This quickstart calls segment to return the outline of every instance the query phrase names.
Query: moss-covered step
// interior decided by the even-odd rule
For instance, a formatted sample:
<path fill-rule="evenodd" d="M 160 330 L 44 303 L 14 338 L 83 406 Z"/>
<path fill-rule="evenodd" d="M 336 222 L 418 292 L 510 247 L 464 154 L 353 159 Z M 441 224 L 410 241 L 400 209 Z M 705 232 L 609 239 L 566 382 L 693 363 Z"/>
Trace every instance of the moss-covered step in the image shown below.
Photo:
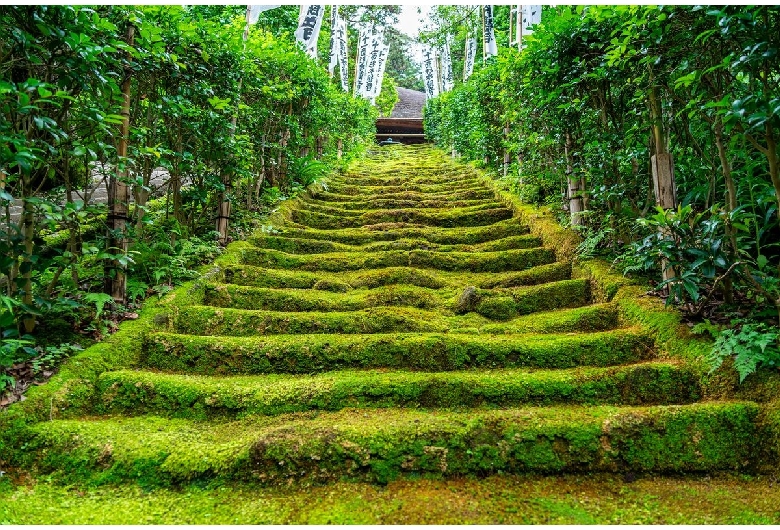
<path fill-rule="evenodd" d="M 423 309 L 432 309 L 446 306 L 455 295 L 455 291 L 442 291 L 407 285 L 388 285 L 369 290 L 356 290 L 345 293 L 334 292 L 327 290 L 281 289 L 252 287 L 227 284 L 211 284 L 205 286 L 204 304 L 219 307 L 245 309 L 296 312 L 301 311 L 354 311 L 381 306 L 392 306 L 415 307 Z"/>
<path fill-rule="evenodd" d="M 351 245 L 321 240 L 288 237 L 263 234 L 258 234 L 250 237 L 246 240 L 255 247 L 276 250 L 294 254 L 313 254 L 335 252 L 379 252 L 389 250 L 430 250 L 440 252 L 492 252 L 506 250 L 525 249 L 543 246 L 541 238 L 527 234 L 508 237 L 474 245 L 442 245 L 422 239 L 403 238 L 392 241 L 381 241 L 359 245 Z"/>
<path fill-rule="evenodd" d="M 437 193 L 424 193 L 416 191 L 405 191 L 389 193 L 388 192 L 369 194 L 360 194 L 359 199 L 363 201 L 386 200 L 390 200 L 413 201 L 418 202 L 428 200 L 493 200 L 495 197 L 495 192 L 484 187 L 482 188 L 470 188 L 465 190 L 449 191 L 445 191 Z M 318 189 L 314 188 L 308 192 L 310 196 L 316 199 L 333 203 L 354 202 L 358 197 L 353 194 L 336 193 L 325 188 Z"/>
<path fill-rule="evenodd" d="M 407 266 L 425 269 L 453 271 L 492 272 L 521 271 L 540 265 L 550 264 L 556 262 L 554 250 L 545 248 L 516 249 L 488 252 L 441 252 L 425 250 L 393 250 L 377 252 L 336 252 L 311 255 L 291 254 L 279 251 L 248 246 L 236 250 L 240 255 L 241 263 L 260 267 L 290 269 L 309 271 L 323 271 L 338 272 Z"/>
<path fill-rule="evenodd" d="M 312 375 L 280 375 L 213 377 L 172 374 L 130 370 L 103 373 L 97 383 L 99 396 L 95 412 L 102 414 L 140 415 L 145 414 L 205 420 L 219 417 L 228 418 L 252 414 L 273 415 L 314 410 L 334 411 L 349 408 L 431 407 L 435 408 L 496 407 L 562 404 L 613 404 L 626 405 L 681 404 L 694 402 L 701 397 L 699 375 L 694 369 L 663 363 L 641 363 L 632 365 L 606 368 L 581 368 L 569 370 L 540 370 L 514 369 L 436 373 L 396 371 L 341 371 Z"/>
<path fill-rule="evenodd" d="M 525 334 L 486 336 L 469 334 L 411 333 L 356 335 L 325 334 L 297 335 L 272 335 L 257 337 L 198 336 L 161 332 L 152 333 L 145 338 L 140 363 L 145 367 L 172 372 L 211 375 L 286 373 L 311 373 L 350 368 L 405 368 L 419 370 L 449 371 L 473 368 L 526 367 L 553 368 L 569 368 L 579 366 L 606 366 L 638 362 L 654 356 L 652 338 L 639 328 L 624 328 L 605 332 L 554 334 Z"/>
<path fill-rule="evenodd" d="M 212 306 L 226 308 L 295 312 L 300 311 L 354 311 L 381 306 L 414 307 L 422 309 L 439 309 L 445 312 L 469 313 L 475 312 L 493 320 L 506 320 L 514 316 L 553 309 L 577 307 L 588 303 L 590 290 L 588 280 L 577 279 L 553 282 L 536 286 L 520 287 L 490 291 L 465 288 L 461 294 L 452 289 L 432 289 L 407 285 L 387 285 L 371 289 L 354 290 L 344 293 L 321 290 L 259 288 L 226 284 L 210 284 L 205 286 L 203 304 Z"/>
<path fill-rule="evenodd" d="M 355 218 L 363 216 L 381 216 L 383 212 L 395 212 L 401 210 L 422 210 L 415 205 L 404 208 L 393 207 L 387 208 L 368 208 L 364 210 L 352 210 L 342 208 L 340 204 L 336 203 L 325 205 L 320 202 L 306 201 L 302 201 L 301 208 L 295 208 L 295 210 L 304 209 L 309 212 L 317 214 L 323 214 L 333 216 L 349 218 Z M 431 208 L 423 210 L 427 215 L 448 214 L 458 214 L 462 215 L 471 214 L 482 211 L 506 208 L 504 202 L 494 201 L 478 201 L 477 203 L 466 206 L 456 207 L 449 205 L 444 205 L 438 208 Z"/>
<path fill-rule="evenodd" d="M 379 307 L 347 312 L 298 312 L 250 310 L 193 305 L 181 308 L 171 322 L 173 331 L 180 334 L 201 335 L 250 336 L 255 335 L 329 333 L 354 334 L 405 332 L 499 333 L 505 334 L 528 333 L 554 333 L 609 330 L 617 327 L 617 312 L 614 304 L 599 304 L 573 309 L 537 313 L 532 316 L 519 317 L 501 324 L 495 324 L 490 320 L 474 313 L 458 316 L 444 316 L 438 312 L 406 307 Z"/>
<path fill-rule="evenodd" d="M 342 201 L 337 202 L 329 201 L 325 201 L 311 198 L 306 201 L 308 205 L 336 207 L 346 211 L 360 211 L 382 209 L 414 208 L 429 209 L 468 207 L 487 203 L 485 199 L 467 199 L 457 200 L 446 197 L 437 199 L 420 199 L 416 200 L 408 199 L 390 199 L 382 198 L 371 200 L 364 200 Z M 495 202 L 489 202 L 488 204 L 495 204 Z"/>
<path fill-rule="evenodd" d="M 336 292 L 345 292 L 355 289 L 366 288 L 371 289 L 388 285 L 404 284 L 435 289 L 448 287 L 461 290 L 468 286 L 474 286 L 483 289 L 492 289 L 498 287 L 513 287 L 542 284 L 571 278 L 571 263 L 556 262 L 546 265 L 542 265 L 523 271 L 513 271 L 501 273 L 474 273 L 467 271 L 447 271 L 425 270 L 409 267 L 393 267 L 364 271 L 354 271 L 333 273 L 324 271 L 294 271 L 282 269 L 270 269 L 246 265 L 223 265 L 221 281 L 238 285 L 259 287 L 312 289 Z"/>
<path fill-rule="evenodd" d="M 310 228 L 327 229 L 358 228 L 364 226 L 388 223 L 403 223 L 435 227 L 472 227 L 490 225 L 500 221 L 512 218 L 513 214 L 511 208 L 501 207 L 485 210 L 472 208 L 466 209 L 444 209 L 437 212 L 412 208 L 393 210 L 376 210 L 367 212 L 357 216 L 347 216 L 333 215 L 305 209 L 295 209 L 288 213 L 292 221 Z"/>
<path fill-rule="evenodd" d="M 527 234 L 530 230 L 517 218 L 512 218 L 488 226 L 453 228 L 427 227 L 404 227 L 391 223 L 384 225 L 378 225 L 371 228 L 355 228 L 324 230 L 284 226 L 272 228 L 270 233 L 287 237 L 333 241 L 353 245 L 360 245 L 380 241 L 391 241 L 401 239 L 423 239 L 433 243 L 445 245 L 465 244 L 470 245 L 483 243 L 513 236 Z"/>
<path fill-rule="evenodd" d="M 335 186 L 357 186 L 370 189 L 374 188 L 397 187 L 414 188 L 426 186 L 438 186 L 443 185 L 463 187 L 469 187 L 481 184 L 476 175 L 466 175 L 456 172 L 442 172 L 441 174 L 431 173 L 427 175 L 403 176 L 390 176 L 386 177 L 346 175 L 342 176 L 334 175 L 326 181 L 328 187 Z"/>
<path fill-rule="evenodd" d="M 386 194 L 404 193 L 409 191 L 416 192 L 428 197 L 455 192 L 475 191 L 477 192 L 490 189 L 484 184 L 476 181 L 469 184 L 443 182 L 439 184 L 416 185 L 380 186 L 363 186 L 348 184 L 341 184 L 335 183 L 331 184 L 327 184 L 328 190 L 336 194 L 358 196 L 379 196 Z"/>
<path fill-rule="evenodd" d="M 499 473 L 545 473 L 615 471 L 671 473 L 752 469 L 763 441 L 756 424 L 760 409 L 755 403 L 717 402 L 651 407 L 575 406 L 456 412 L 397 409 L 347 409 L 337 412 L 310 412 L 272 417 L 256 416 L 225 422 L 203 422 L 147 416 L 127 418 L 89 418 L 82 420 L 58 420 L 30 425 L 24 451 L 16 452 L 13 464 L 36 469 L 60 481 L 103 483 L 130 481 L 150 486 L 216 478 L 265 482 L 322 481 L 354 477 L 385 483 L 404 474 L 461 475 L 485 475 Z"/>

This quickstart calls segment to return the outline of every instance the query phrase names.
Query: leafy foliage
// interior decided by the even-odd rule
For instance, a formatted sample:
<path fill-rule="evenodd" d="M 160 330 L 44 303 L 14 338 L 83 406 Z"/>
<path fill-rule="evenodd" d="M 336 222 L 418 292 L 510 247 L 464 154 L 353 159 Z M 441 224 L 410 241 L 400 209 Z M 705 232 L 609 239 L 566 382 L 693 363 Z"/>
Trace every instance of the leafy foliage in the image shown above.
<path fill-rule="evenodd" d="M 146 295 L 160 294 L 197 274 L 194 268 L 221 252 L 214 235 L 215 219 L 226 200 L 231 204 L 230 218 L 239 234 L 276 196 L 267 190 L 282 190 L 287 194 L 306 186 L 338 163 L 337 150 L 348 158 L 362 151 L 364 143 L 373 139 L 376 111 L 367 100 L 344 93 L 318 64 L 299 49 L 291 32 L 297 22 L 297 5 L 267 11 L 245 37 L 244 8 L 237 6 L 5 6 L 0 11 L 0 211 L 4 213 L 0 227 L 0 329 L 4 334 L 2 370 L 31 354 L 25 348 L 47 347 L 48 322 L 67 321 L 59 330 L 78 340 L 78 330 L 100 335 L 112 329 L 128 310 L 104 295 L 105 260 L 116 260 L 128 272 L 129 304 L 138 304 Z M 94 201 L 95 188 L 112 178 L 120 178 L 132 189 L 127 252 L 109 243 L 119 235 L 107 230 L 109 208 Z M 130 125 L 127 157 L 119 157 L 122 88 L 130 80 Z"/>
<path fill-rule="evenodd" d="M 776 82 L 780 73 L 780 7 L 631 6 L 546 7 L 532 35 L 523 38 L 524 50 L 506 48 L 506 34 L 498 30 L 499 57 L 490 59 L 465 83 L 458 82 L 454 90 L 427 102 L 425 113 L 426 134 L 438 144 L 496 172 L 506 172 L 509 187 L 527 201 L 554 206 L 560 219 L 577 224 L 586 239 L 579 249 L 583 256 L 605 255 L 619 260 L 626 271 L 643 273 L 674 304 L 698 318 L 710 305 L 740 304 L 742 313 L 774 326 L 780 317 L 780 157 L 780 91 Z M 657 198 L 653 188 L 651 154 L 670 153 L 673 165 L 678 206 L 665 211 L 656 208 Z M 429 32 L 428 39 L 438 43 L 446 33 L 455 35 L 454 55 L 476 21 L 462 7 L 439 7 L 435 16 L 441 32 Z M 505 152 L 510 164 L 503 168 Z M 575 212 L 579 200 L 583 211 Z"/>

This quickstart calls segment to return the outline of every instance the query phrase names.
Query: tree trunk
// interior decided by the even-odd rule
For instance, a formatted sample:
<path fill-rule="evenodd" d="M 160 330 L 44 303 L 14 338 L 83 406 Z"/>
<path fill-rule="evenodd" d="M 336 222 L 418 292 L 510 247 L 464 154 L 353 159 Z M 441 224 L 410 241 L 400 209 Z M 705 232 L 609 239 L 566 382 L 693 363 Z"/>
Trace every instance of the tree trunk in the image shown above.
<path fill-rule="evenodd" d="M 667 150 L 667 135 L 663 123 L 662 107 L 659 86 L 653 83 L 652 69 L 650 73 L 651 88 L 649 94 L 649 98 L 655 154 L 651 156 L 651 164 L 654 190 L 657 205 L 664 209 L 676 208 L 677 204 L 676 195 L 676 186 L 674 174 L 674 165 L 672 156 Z M 664 281 L 672 280 L 676 275 L 674 270 L 663 263 L 662 268 L 662 277 Z"/>
<path fill-rule="evenodd" d="M 569 208 L 572 225 L 582 225 L 582 213 L 584 210 L 584 206 L 581 185 L 583 181 L 575 177 L 572 151 L 573 149 L 573 140 L 570 132 L 568 130 L 565 135 L 566 140 L 564 145 L 564 149 L 567 167 L 566 169 L 567 181 L 567 195 L 569 202 Z"/>
<path fill-rule="evenodd" d="M 109 234 L 108 241 L 114 252 L 124 255 L 128 249 L 128 240 L 126 234 L 128 215 L 128 205 L 130 197 L 130 189 L 127 183 L 129 179 L 129 167 L 126 160 L 128 148 L 130 119 L 131 70 L 127 65 L 124 71 L 125 77 L 122 86 L 122 96 L 123 100 L 121 110 L 122 122 L 120 126 L 120 137 L 117 152 L 118 167 L 116 174 L 111 177 L 108 196 L 109 212 L 108 216 Z M 115 259 L 106 263 L 105 290 L 114 300 L 116 304 L 124 305 L 126 298 L 126 283 L 125 266 Z M 127 31 L 127 44 L 133 47 L 134 37 L 134 26 L 129 25 Z M 128 60 L 132 56 L 128 53 Z"/>
<path fill-rule="evenodd" d="M 24 253 L 19 270 L 23 281 L 23 286 L 22 301 L 26 306 L 31 307 L 33 303 L 32 278 L 32 267 L 33 263 L 32 259 L 34 246 L 33 244 L 35 233 L 35 225 L 34 206 L 32 202 L 25 199 L 23 209 L 22 222 L 21 226 L 24 245 Z M 22 319 L 22 325 L 25 333 L 32 333 L 36 325 L 36 320 L 34 316 L 29 314 L 25 314 Z M 32 178 L 28 173 L 23 176 L 23 197 L 28 198 L 32 197 Z"/>

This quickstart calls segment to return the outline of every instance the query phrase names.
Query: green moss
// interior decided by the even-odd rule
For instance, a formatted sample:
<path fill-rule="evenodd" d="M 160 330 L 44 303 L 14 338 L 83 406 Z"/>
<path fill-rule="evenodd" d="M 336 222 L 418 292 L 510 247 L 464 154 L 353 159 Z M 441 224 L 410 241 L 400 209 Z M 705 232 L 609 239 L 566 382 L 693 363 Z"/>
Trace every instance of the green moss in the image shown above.
<path fill-rule="evenodd" d="M 293 312 L 306 311 L 354 311 L 381 306 L 404 306 L 429 309 L 444 306 L 450 293 L 446 291 L 440 292 L 425 288 L 405 285 L 389 285 L 370 290 L 354 290 L 343 294 L 321 290 L 287 289 L 276 289 L 226 285 L 207 285 L 205 303 L 217 307 Z"/>
<path fill-rule="evenodd" d="M 587 334 L 543 335 L 506 335 L 490 337 L 455 334 L 420 333 L 412 334 L 336 335 L 329 334 L 309 335 L 304 343 L 296 335 L 279 335 L 260 337 L 193 336 L 165 333 L 152 333 L 145 342 L 143 364 L 152 368 L 183 373 L 215 374 L 311 373 L 344 368 L 408 368 L 420 370 L 455 370 L 476 367 L 484 368 L 529 366 L 555 368 L 565 368 L 584 365 L 603 366 L 640 361 L 650 357 L 652 340 L 632 328 Z"/>
<path fill-rule="evenodd" d="M 444 191 L 437 193 L 424 193 L 417 191 L 403 191 L 367 193 L 359 197 L 367 201 L 383 200 L 396 201 L 414 201 L 415 203 L 426 200 L 450 200 L 454 201 L 461 200 L 478 200 L 482 201 L 494 199 L 494 192 L 483 187 L 479 187 L 449 191 Z M 348 203 L 354 201 L 356 197 L 354 194 L 347 194 L 322 190 L 312 190 L 311 195 L 313 198 L 334 203 Z"/>
<path fill-rule="evenodd" d="M 454 199 L 447 197 L 432 199 L 425 199 L 420 196 L 416 198 L 400 199 L 395 199 L 379 198 L 371 200 L 329 201 L 325 200 L 313 199 L 307 201 L 309 205 L 324 206 L 336 206 L 346 211 L 360 211 L 380 209 L 418 208 L 422 209 L 454 207 L 467 207 L 485 204 L 485 199 Z M 486 193 L 485 198 L 491 198 L 492 194 Z"/>
<path fill-rule="evenodd" d="M 376 253 L 350 252 L 309 255 L 288 254 L 280 251 L 251 248 L 241 249 L 243 263 L 261 267 L 318 271 L 338 272 L 404 266 L 452 271 L 498 272 L 524 270 L 536 266 L 554 262 L 554 251 L 543 248 L 537 248 L 475 253 L 463 252 L 436 252 L 424 250 L 400 251 L 388 251 Z"/>
<path fill-rule="evenodd" d="M 374 226 L 370 228 L 351 228 L 326 230 L 280 226 L 278 235 L 295 238 L 315 239 L 355 245 L 359 245 L 379 241 L 392 241 L 403 238 L 412 239 L 423 239 L 435 244 L 450 245 L 461 244 L 472 245 L 527 233 L 529 229 L 516 218 L 512 218 L 487 226 L 457 228 L 425 227 L 396 227 L 391 224 Z"/>
<path fill-rule="evenodd" d="M 263 311 L 201 306 L 189 306 L 181 310 L 174 327 L 178 333 L 201 335 L 220 335 L 243 336 L 274 334 L 343 333 L 347 334 L 426 331 L 427 332 L 445 331 L 449 328 L 448 321 L 436 313 L 412 308 L 390 307 L 379 307 L 347 312 L 307 312 L 293 313 L 285 311 Z"/>
<path fill-rule="evenodd" d="M 534 236 L 525 235 L 513 236 L 475 245 L 442 245 L 430 242 L 424 239 L 403 238 L 391 241 L 379 241 L 358 246 L 301 238 L 291 238 L 276 236 L 261 235 L 248 238 L 251 244 L 261 248 L 276 250 L 294 254 L 312 254 L 338 252 L 376 252 L 392 250 L 431 250 L 441 252 L 488 252 L 495 251 L 532 248 L 541 246 L 541 240 Z"/>
<path fill-rule="evenodd" d="M 587 404 L 669 404 L 688 403 L 700 398 L 696 374 L 683 368 L 666 364 L 647 363 L 622 367 L 586 368 L 564 371 L 531 371 L 519 369 L 442 373 L 369 371 L 341 371 L 312 376 L 240 376 L 220 378 L 132 371 L 106 372 L 99 379 L 100 400 L 95 410 L 100 413 L 133 415 L 148 414 L 194 419 L 226 418 L 251 414 L 275 415 L 312 410 L 338 410 L 349 407 L 368 408 L 409 407 L 501 407 L 525 404 L 546 405 L 558 403 Z"/>
<path fill-rule="evenodd" d="M 772 477 L 750 477 L 735 473 L 703 476 L 673 477 L 642 476 L 630 483 L 617 474 L 598 474 L 550 476 L 498 476 L 471 478 L 397 480 L 385 486 L 356 482 L 337 482 L 329 485 L 275 488 L 238 484 L 227 484 L 211 487 L 186 486 L 182 488 L 150 490 L 133 485 L 98 488 L 59 487 L 44 483 L 16 488 L 7 493 L 0 493 L 0 520 L 15 524 L 411 524 L 686 524 L 780 524 L 777 508 L 780 503 L 780 493 Z"/>
<path fill-rule="evenodd" d="M 105 482 L 132 480 L 144 485 L 162 485 L 213 477 L 263 481 L 322 480 L 345 476 L 365 477 L 383 484 L 406 473 L 428 473 L 436 475 L 491 474 L 502 472 L 551 472 L 632 470 L 666 472 L 744 469 L 754 463 L 756 405 L 741 403 L 714 403 L 640 408 L 599 406 L 530 408 L 461 413 L 400 410 L 357 410 L 270 418 L 254 416 L 239 421 L 200 423 L 151 417 L 85 421 L 58 421 L 35 424 L 25 459 L 36 457 L 42 471 L 68 470 L 68 478 Z"/>
<path fill-rule="evenodd" d="M 377 225 L 387 223 L 397 223 L 420 224 L 428 226 L 445 227 L 470 227 L 490 225 L 512 217 L 512 210 L 500 207 L 492 209 L 472 211 L 468 209 L 446 209 L 435 212 L 411 208 L 407 209 L 370 211 L 355 217 L 333 215 L 309 210 L 295 209 L 290 212 L 290 219 L 294 222 L 311 228 L 324 229 L 334 229 L 355 228 L 370 225 Z"/>

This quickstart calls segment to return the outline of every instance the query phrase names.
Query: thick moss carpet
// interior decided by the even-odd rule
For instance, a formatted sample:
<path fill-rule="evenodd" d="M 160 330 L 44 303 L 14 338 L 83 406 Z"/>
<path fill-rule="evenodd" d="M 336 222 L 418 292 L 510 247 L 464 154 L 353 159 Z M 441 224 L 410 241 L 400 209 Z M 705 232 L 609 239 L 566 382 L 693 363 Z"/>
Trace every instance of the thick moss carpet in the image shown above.
<path fill-rule="evenodd" d="M 31 508 L 49 499 L 56 521 L 120 522 L 116 513 L 95 519 L 72 517 L 51 499 L 72 484 L 90 502 L 128 510 L 128 522 L 145 522 L 138 514 L 141 491 L 158 491 L 155 514 L 169 498 L 171 516 L 151 517 L 148 522 L 210 522 L 180 495 L 200 497 L 231 490 L 240 505 L 261 490 L 270 522 L 498 522 L 711 521 L 706 510 L 687 520 L 671 512 L 660 517 L 626 517 L 614 482 L 633 477 L 751 471 L 757 467 L 762 408 L 753 401 L 704 399 L 700 367 L 661 352 L 652 330 L 628 320 L 590 278 L 573 276 L 570 249 L 548 234 L 532 232 L 513 204 L 501 195 L 478 172 L 427 146 L 385 148 L 280 208 L 265 227 L 246 242 L 233 243 L 204 279 L 178 291 L 106 343 L 72 360 L 47 389 L 37 389 L 3 420 L 8 429 L 0 454 L 28 485 L 43 477 L 60 486 L 0 490 L 8 522 L 40 522 Z M 576 502 L 554 490 L 555 479 L 504 479 L 530 473 L 583 477 L 571 480 L 591 492 L 601 480 L 616 503 Z M 392 507 L 410 500 L 378 489 L 387 485 L 409 491 L 419 488 L 442 521 L 431 520 L 417 507 L 406 520 L 392 516 Z M 491 476 L 484 487 L 520 500 L 483 513 L 461 485 Z M 332 517 L 326 501 L 295 516 L 275 497 L 282 486 L 307 488 L 284 497 L 300 504 L 314 490 L 334 497 Z M 237 515 L 215 508 L 219 521 L 249 521 Z M 456 498 L 467 499 L 470 510 L 444 508 Z M 777 513 L 761 507 L 757 521 L 777 520 Z M 517 496 L 513 491 L 525 484 L 536 493 Z M 652 504 L 644 491 L 630 498 Z M 365 513 L 367 503 L 380 503 L 373 514 Z M 528 503 L 527 518 L 514 514 Z"/>

